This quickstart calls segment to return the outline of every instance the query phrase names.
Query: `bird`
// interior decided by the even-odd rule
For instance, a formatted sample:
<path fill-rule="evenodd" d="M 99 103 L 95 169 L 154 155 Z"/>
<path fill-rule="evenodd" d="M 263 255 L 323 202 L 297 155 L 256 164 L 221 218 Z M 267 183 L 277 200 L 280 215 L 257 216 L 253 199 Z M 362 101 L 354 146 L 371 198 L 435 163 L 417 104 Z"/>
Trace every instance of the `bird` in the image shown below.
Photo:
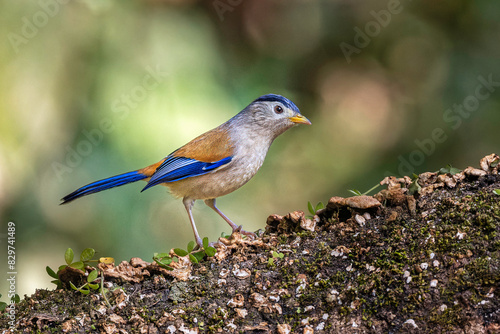
<path fill-rule="evenodd" d="M 148 182 L 141 192 L 160 184 L 168 187 L 173 197 L 182 198 L 198 247 L 203 248 L 203 243 L 198 233 L 192 213 L 192 209 L 196 200 L 201 200 L 231 226 L 233 233 L 237 232 L 249 237 L 255 237 L 254 233 L 245 231 L 226 216 L 216 205 L 216 198 L 229 194 L 247 183 L 259 170 L 273 141 L 280 135 L 295 125 L 302 124 L 312 125 L 310 121 L 300 113 L 299 108 L 288 98 L 275 94 L 267 94 L 259 97 L 237 114 L 221 125 L 200 135 L 168 155 L 158 162 L 146 167 L 93 182 L 78 189 L 63 197 L 60 204 L 65 204 L 84 196 L 127 184 L 142 180 Z"/>

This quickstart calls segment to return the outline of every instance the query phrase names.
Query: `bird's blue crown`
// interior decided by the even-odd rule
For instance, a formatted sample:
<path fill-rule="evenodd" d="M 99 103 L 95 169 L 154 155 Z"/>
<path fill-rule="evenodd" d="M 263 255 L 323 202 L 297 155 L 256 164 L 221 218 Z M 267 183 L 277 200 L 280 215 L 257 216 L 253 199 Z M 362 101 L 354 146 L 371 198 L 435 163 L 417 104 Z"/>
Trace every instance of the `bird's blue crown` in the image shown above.
<path fill-rule="evenodd" d="M 261 96 L 254 101 L 255 102 L 279 102 L 281 103 L 286 107 L 290 109 L 300 113 L 300 112 L 297 106 L 290 100 L 280 95 L 274 94 L 268 94 Z"/>

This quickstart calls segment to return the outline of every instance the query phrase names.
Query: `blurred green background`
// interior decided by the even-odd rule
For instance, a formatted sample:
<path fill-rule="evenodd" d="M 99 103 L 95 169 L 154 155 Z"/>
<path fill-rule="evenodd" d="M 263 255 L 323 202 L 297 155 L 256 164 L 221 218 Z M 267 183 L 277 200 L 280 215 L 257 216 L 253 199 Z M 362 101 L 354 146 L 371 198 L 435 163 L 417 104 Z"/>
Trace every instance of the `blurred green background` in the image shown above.
<path fill-rule="evenodd" d="M 349 196 L 347 189 L 367 190 L 386 176 L 437 170 L 449 163 L 456 167 L 477 166 L 481 156 L 499 151 L 500 99 L 500 2 L 492 0 L 359 1 L 167 0 L 124 1 L 102 0 L 56 0 L 22 1 L 1 1 L 0 27 L 4 42 L 0 48 L 0 226 L 1 268 L 6 268 L 7 222 L 16 222 L 16 251 L 17 293 L 33 293 L 36 288 L 53 287 L 45 270 L 46 264 L 55 269 L 64 262 L 64 250 L 70 246 L 78 253 L 88 246 L 121 262 L 137 256 L 150 261 L 153 253 L 185 246 L 193 237 L 182 202 L 171 197 L 163 186 L 140 193 L 144 184 L 134 184 L 89 196 L 65 206 L 58 205 L 62 196 L 89 182 L 152 164 L 199 134 L 221 124 L 263 93 L 279 93 L 293 100 L 314 125 L 296 127 L 276 139 L 260 172 L 244 188 L 218 200 L 219 207 L 230 217 L 250 231 L 264 227 L 268 214 L 307 209 L 307 202 L 326 202 L 332 195 Z M 230 227 L 200 202 L 193 211 L 201 234 L 214 240 Z M 7 279 L 0 280 L 0 292 L 6 297 Z"/>

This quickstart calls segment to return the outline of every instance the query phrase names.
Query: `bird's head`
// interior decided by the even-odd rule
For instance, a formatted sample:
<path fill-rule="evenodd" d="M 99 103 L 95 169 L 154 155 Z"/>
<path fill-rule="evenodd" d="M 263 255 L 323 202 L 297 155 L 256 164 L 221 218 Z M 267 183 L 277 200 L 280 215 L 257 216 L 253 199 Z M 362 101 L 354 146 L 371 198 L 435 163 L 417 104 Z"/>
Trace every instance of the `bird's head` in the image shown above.
<path fill-rule="evenodd" d="M 293 126 L 299 124 L 305 124 L 310 125 L 311 123 L 308 119 L 301 114 L 297 106 L 290 100 L 280 95 L 272 94 L 268 94 L 260 97 L 253 101 L 246 109 L 250 114 L 253 123 L 263 129 L 266 129 L 271 132 L 274 138 Z"/>

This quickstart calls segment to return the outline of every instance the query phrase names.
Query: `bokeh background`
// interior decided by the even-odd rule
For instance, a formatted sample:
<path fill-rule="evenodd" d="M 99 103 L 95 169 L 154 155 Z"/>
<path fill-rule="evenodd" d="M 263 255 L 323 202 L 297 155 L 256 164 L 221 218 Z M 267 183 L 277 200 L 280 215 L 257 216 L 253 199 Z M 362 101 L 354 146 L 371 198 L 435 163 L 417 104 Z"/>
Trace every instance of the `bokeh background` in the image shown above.
<path fill-rule="evenodd" d="M 58 206 L 60 198 L 86 183 L 152 164 L 197 135 L 224 122 L 258 96 L 268 93 L 282 94 L 293 100 L 314 125 L 293 128 L 275 141 L 259 174 L 240 190 L 218 200 L 219 206 L 227 215 L 250 231 L 264 227 L 267 215 L 307 209 L 307 202 L 326 202 L 332 195 L 349 196 L 348 189 L 368 190 L 385 176 L 433 171 L 450 164 L 459 168 L 474 165 L 486 154 L 499 151 L 500 101 L 500 2 L 492 0 L 397 1 L 209 0 L 155 0 L 133 1 L 99 0 L 1 1 L 0 30 L 4 40 L 0 47 L 0 227 L 1 277 L 6 277 L 7 222 L 16 222 L 16 251 L 17 293 L 30 295 L 37 288 L 53 287 L 44 266 L 55 268 L 64 263 L 63 252 L 70 246 L 78 253 L 88 246 L 96 249 L 100 256 L 112 256 L 119 262 L 136 256 L 150 261 L 153 253 L 181 247 L 194 238 L 181 201 L 173 199 L 162 186 L 140 193 L 144 184 L 134 184 L 90 196 L 64 206 Z M 229 227 L 210 209 L 197 202 L 194 212 L 201 235 L 214 240 Z M 6 297 L 7 281 L 0 279 L 0 292 Z"/>

